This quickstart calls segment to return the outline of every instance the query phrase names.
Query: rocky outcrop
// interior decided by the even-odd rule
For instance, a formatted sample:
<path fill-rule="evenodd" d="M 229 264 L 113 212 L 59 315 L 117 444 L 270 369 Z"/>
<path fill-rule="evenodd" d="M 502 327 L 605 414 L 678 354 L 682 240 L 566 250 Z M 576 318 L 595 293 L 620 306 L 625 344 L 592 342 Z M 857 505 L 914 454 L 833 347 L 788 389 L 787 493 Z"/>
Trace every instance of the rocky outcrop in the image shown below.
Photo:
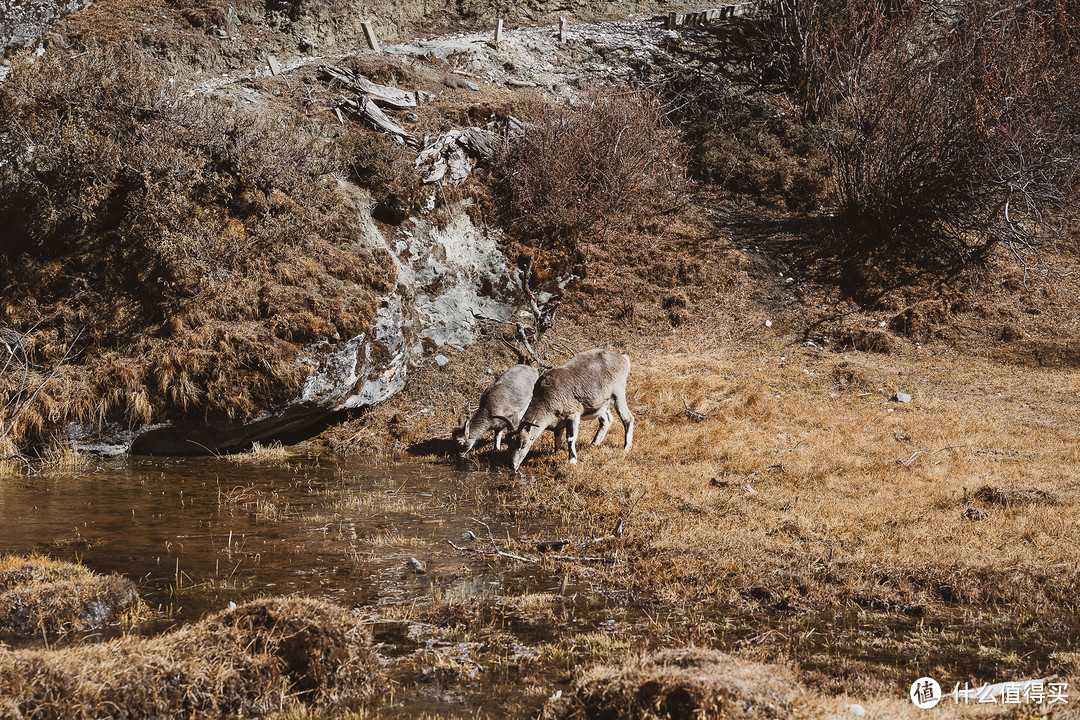
<path fill-rule="evenodd" d="M 82 437 L 76 427 L 68 435 L 84 448 L 103 453 L 128 451 L 137 455 L 185 455 L 238 450 L 261 440 L 299 435 L 343 411 L 362 409 L 380 403 L 404 387 L 410 367 L 420 361 L 424 353 L 446 347 L 461 347 L 474 341 L 476 326 L 474 313 L 506 317 L 511 311 L 512 284 L 507 264 L 496 243 L 495 231 L 475 225 L 462 207 L 451 208 L 451 219 L 441 226 L 428 219 L 412 218 L 395 238 L 386 238 L 370 217 L 370 205 L 354 187 L 346 194 L 361 204 L 365 242 L 387 248 L 396 260 L 397 288 L 383 299 L 369 332 L 342 342 L 321 341 L 308 347 L 296 362 L 311 369 L 300 395 L 289 402 L 267 410 L 251 422 L 236 425 L 211 421 L 163 423 L 137 431 L 117 430 L 107 437 Z"/>

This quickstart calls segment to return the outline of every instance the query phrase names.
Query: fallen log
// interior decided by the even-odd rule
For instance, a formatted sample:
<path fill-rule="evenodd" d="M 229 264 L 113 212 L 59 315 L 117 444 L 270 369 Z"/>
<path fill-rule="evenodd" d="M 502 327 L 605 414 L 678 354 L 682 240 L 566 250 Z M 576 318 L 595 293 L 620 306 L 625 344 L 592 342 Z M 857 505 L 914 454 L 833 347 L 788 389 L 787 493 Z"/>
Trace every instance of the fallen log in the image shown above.
<path fill-rule="evenodd" d="M 390 135 L 400 142 L 415 147 L 419 145 L 416 136 L 410 133 L 389 119 L 369 96 L 363 95 L 355 99 L 343 98 L 341 107 L 365 120 L 377 129 Z"/>

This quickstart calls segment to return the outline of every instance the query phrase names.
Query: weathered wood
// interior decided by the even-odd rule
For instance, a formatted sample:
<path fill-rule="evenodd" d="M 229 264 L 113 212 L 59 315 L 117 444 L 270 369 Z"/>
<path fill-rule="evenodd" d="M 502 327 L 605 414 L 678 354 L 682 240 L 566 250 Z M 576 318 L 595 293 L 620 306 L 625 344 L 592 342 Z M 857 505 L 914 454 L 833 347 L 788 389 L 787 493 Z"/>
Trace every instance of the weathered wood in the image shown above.
<path fill-rule="evenodd" d="M 369 96 L 363 95 L 355 99 L 343 98 L 341 107 L 359 116 L 379 130 L 392 136 L 399 141 L 412 146 L 418 146 L 418 141 L 416 137 L 390 120 Z"/>
<path fill-rule="evenodd" d="M 363 76 L 355 74 L 346 68 L 328 65 L 320 65 L 318 70 L 326 76 L 336 80 L 357 93 L 369 96 L 379 104 L 397 110 L 406 109 L 416 107 L 417 103 L 416 96 L 412 93 L 388 86 L 376 84 Z"/>
<path fill-rule="evenodd" d="M 675 30 L 682 26 L 689 27 L 704 27 L 714 22 L 746 16 L 750 14 L 756 6 L 756 3 L 747 2 L 722 6 L 717 8 L 688 12 L 682 15 L 671 11 L 664 19 L 664 25 L 666 30 Z"/>
<path fill-rule="evenodd" d="M 375 34 L 373 27 L 369 21 L 363 21 L 361 24 L 365 37 L 370 49 L 376 52 L 382 52 L 381 46 Z"/>

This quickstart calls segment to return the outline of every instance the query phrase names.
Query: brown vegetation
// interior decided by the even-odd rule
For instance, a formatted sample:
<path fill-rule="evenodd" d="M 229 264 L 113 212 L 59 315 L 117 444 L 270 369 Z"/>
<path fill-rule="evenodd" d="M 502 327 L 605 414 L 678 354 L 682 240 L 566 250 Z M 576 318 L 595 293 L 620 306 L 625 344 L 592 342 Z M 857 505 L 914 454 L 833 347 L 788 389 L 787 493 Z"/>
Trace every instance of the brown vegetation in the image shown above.
<path fill-rule="evenodd" d="M 370 631 L 352 612 L 328 603 L 298 597 L 262 599 L 212 616 L 156 638 L 128 637 L 104 643 L 49 650 L 0 650 L 0 717 L 70 718 L 206 718 L 259 715 L 314 705 L 325 709 L 355 707 L 371 696 L 381 672 L 371 646 Z"/>
<path fill-rule="evenodd" d="M 523 240 L 539 239 L 540 246 L 547 249 L 563 243 L 563 250 L 572 250 L 587 234 L 606 238 L 609 232 L 623 230 L 648 216 L 678 208 L 683 179 L 682 154 L 676 132 L 668 124 L 657 99 L 642 91 L 593 89 L 576 106 L 562 107 L 536 98 L 523 107 L 527 129 L 519 138 L 510 138 L 494 161 L 495 189 L 503 224 Z"/>
<path fill-rule="evenodd" d="M 1037 3 L 977 2 L 946 10 L 928 3 L 897 4 L 882 0 L 775 0 L 767 4 L 773 23 L 773 38 L 785 65 L 787 82 L 804 120 L 815 128 L 831 160 L 837 228 L 858 251 L 899 255 L 925 268 L 951 268 L 986 259 L 986 250 L 1001 243 L 1025 263 L 1046 262 L 1067 222 L 1075 221 L 1080 131 L 1076 115 L 1080 18 L 1075 0 L 1052 0 Z"/>
<path fill-rule="evenodd" d="M 253 112 L 183 96 L 159 79 L 143 52 L 127 46 L 117 49 L 93 48 L 72 60 L 53 55 L 19 66 L 0 89 L 0 139 L 7 161 L 0 168 L 0 321 L 6 343 L 27 358 L 28 374 L 4 365 L 0 376 L 0 438 L 17 447 L 40 441 L 67 422 L 137 426 L 187 416 L 235 422 L 249 419 L 268 406 L 295 398 L 305 371 L 295 361 L 302 347 L 317 340 L 349 339 L 368 329 L 379 295 L 391 286 L 393 266 L 359 241 L 359 225 L 331 175 L 337 162 L 315 127 L 284 111 Z"/>
<path fill-rule="evenodd" d="M 130 580 L 115 574 L 104 576 L 96 574 L 82 566 L 34 555 L 0 557 L 0 632 L 28 635 L 54 635 L 98 631 L 138 612 L 141 604 L 136 587 Z"/>
<path fill-rule="evenodd" d="M 565 699 L 547 704 L 544 717 L 567 718 L 646 720 L 691 720 L 702 717 L 721 717 L 733 720 L 782 720 L 793 717 L 807 717 L 808 713 L 796 711 L 796 704 L 806 704 L 793 674 L 786 668 L 745 661 L 717 651 L 690 648 L 664 651 L 631 659 L 616 667 L 594 667 L 578 679 L 571 694 Z"/>

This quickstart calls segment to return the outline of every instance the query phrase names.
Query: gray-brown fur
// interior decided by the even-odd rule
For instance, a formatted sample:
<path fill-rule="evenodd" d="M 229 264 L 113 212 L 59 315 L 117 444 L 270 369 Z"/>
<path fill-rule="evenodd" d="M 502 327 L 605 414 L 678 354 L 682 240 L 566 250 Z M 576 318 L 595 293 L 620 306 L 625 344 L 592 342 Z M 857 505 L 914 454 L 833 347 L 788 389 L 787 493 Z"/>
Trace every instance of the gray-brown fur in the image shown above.
<path fill-rule="evenodd" d="M 539 378 L 534 389 L 532 401 L 518 424 L 518 432 L 512 442 L 512 465 L 516 469 L 526 457 L 531 446 L 545 430 L 566 426 L 569 463 L 577 463 L 576 439 L 581 420 L 599 419 L 600 425 L 592 443 L 595 447 L 601 444 L 612 423 L 610 408 L 613 404 L 624 426 L 625 436 L 624 451 L 631 449 L 634 419 L 626 403 L 626 383 L 630 369 L 630 361 L 628 356 L 601 349 L 595 349 L 577 355 L 564 365 L 547 372 Z"/>
<path fill-rule="evenodd" d="M 453 432 L 453 437 L 459 444 L 462 455 L 466 454 L 485 433 L 496 430 L 495 449 L 501 451 L 503 434 L 508 430 L 513 431 L 530 403 L 538 376 L 537 369 L 527 365 L 514 365 L 506 371 L 487 388 L 481 397 L 477 408 L 470 418 L 460 417 L 460 424 Z"/>

